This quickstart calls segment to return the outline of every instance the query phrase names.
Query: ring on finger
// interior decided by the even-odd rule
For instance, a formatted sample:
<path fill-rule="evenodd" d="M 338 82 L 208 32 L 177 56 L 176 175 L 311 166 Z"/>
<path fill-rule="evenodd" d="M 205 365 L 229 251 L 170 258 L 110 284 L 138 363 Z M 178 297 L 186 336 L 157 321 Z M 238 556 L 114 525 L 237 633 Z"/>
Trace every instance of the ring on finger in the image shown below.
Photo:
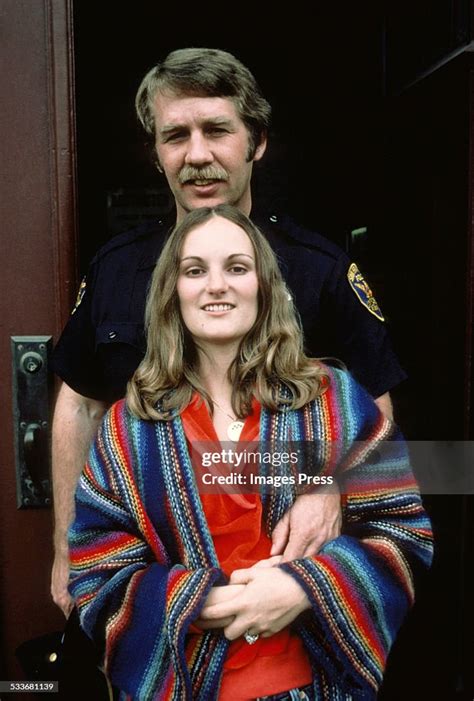
<path fill-rule="evenodd" d="M 257 642 L 259 638 L 259 634 L 257 633 L 253 634 L 247 629 L 244 634 L 244 638 L 246 642 L 250 645 L 252 645 Z"/>

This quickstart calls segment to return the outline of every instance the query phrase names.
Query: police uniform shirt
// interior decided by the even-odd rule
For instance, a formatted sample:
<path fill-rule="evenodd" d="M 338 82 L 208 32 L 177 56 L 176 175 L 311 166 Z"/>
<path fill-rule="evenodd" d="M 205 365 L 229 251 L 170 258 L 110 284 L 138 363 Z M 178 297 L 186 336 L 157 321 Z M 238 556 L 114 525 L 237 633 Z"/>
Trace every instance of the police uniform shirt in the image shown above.
<path fill-rule="evenodd" d="M 265 234 L 274 251 L 301 318 L 307 354 L 312 357 L 334 357 L 342 360 L 355 377 L 376 398 L 401 382 L 406 377 L 393 351 L 383 319 L 369 288 L 356 268 L 341 249 L 321 236 L 296 225 L 289 218 L 272 215 L 264 217 L 255 216 L 254 221 Z M 75 308 L 53 352 L 52 368 L 73 390 L 86 397 L 111 402 L 124 396 L 127 382 L 143 357 L 145 350 L 144 317 L 147 291 L 152 273 L 170 228 L 170 223 L 159 221 L 116 236 L 101 249 L 92 261 L 87 277 L 81 286 Z"/>

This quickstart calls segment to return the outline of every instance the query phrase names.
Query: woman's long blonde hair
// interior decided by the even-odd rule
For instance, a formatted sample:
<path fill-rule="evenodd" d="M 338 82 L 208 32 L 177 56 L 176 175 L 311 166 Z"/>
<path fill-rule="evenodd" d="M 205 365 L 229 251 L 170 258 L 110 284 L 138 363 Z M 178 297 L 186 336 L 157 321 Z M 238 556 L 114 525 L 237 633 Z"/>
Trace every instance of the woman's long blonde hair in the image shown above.
<path fill-rule="evenodd" d="M 281 275 L 275 255 L 264 236 L 243 212 L 228 205 L 220 205 L 216 207 L 193 210 L 175 227 L 164 247 L 153 274 L 147 300 L 145 322 L 147 337 L 147 352 L 128 384 L 126 399 L 130 410 L 141 419 L 166 420 L 174 417 L 187 406 L 196 390 L 206 401 L 212 410 L 212 401 L 201 382 L 197 346 L 182 321 L 177 290 L 182 247 L 187 234 L 213 217 L 221 217 L 239 226 L 248 235 L 254 249 L 258 282 L 258 310 L 256 322 L 241 341 L 237 354 L 228 371 L 232 392 L 232 407 L 237 417 L 243 418 L 251 412 L 252 396 L 256 397 L 264 407 L 274 411 L 286 408 L 299 408 L 322 393 L 326 384 L 326 376 L 320 364 L 308 358 L 304 353 L 302 333 L 291 298 Z"/>

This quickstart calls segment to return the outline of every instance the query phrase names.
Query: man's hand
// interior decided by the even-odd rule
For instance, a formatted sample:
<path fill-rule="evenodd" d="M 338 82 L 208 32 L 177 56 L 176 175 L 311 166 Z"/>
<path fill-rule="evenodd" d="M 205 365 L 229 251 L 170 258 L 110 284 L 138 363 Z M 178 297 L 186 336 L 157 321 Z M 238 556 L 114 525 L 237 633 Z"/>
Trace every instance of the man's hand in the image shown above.
<path fill-rule="evenodd" d="M 203 607 L 200 619 L 208 623 L 210 628 L 215 628 L 217 623 L 230 619 L 230 624 L 223 626 L 226 639 L 235 640 L 249 630 L 264 637 L 269 637 L 289 625 L 301 612 L 310 607 L 307 596 L 299 584 L 287 573 L 277 567 L 258 567 L 254 567 L 234 571 L 230 579 L 230 585 L 245 585 L 240 593 L 226 601 Z"/>
<path fill-rule="evenodd" d="M 61 550 L 57 547 L 55 554 L 52 571 L 51 582 L 51 594 L 54 602 L 62 611 L 67 619 L 74 606 L 73 600 L 68 591 L 69 570 L 70 570 L 68 551 Z"/>
<path fill-rule="evenodd" d="M 55 553 L 51 582 L 51 592 L 53 600 L 67 617 L 74 606 L 67 588 L 69 575 L 68 528 L 74 517 L 74 497 L 77 481 L 87 458 L 88 453 L 101 419 L 107 408 L 105 403 L 84 397 L 63 383 L 57 398 L 53 421 L 52 462 L 55 527 L 54 541 Z"/>
<path fill-rule="evenodd" d="M 282 555 L 282 561 L 289 561 L 303 557 L 316 555 L 324 544 L 340 535 L 342 518 L 339 492 L 333 484 L 330 492 L 325 492 L 323 488 L 317 493 L 299 496 L 293 505 L 276 525 L 272 535 L 272 541 L 271 556 Z"/>

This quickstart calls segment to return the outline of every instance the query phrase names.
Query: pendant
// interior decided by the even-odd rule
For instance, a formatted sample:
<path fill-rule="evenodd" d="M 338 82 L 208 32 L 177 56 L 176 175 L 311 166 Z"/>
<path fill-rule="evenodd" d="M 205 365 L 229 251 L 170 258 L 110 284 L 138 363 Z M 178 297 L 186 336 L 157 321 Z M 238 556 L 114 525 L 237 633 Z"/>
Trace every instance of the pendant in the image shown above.
<path fill-rule="evenodd" d="M 244 425 L 244 422 L 240 420 L 234 420 L 227 428 L 227 435 L 230 441 L 238 442 L 241 433 Z"/>

